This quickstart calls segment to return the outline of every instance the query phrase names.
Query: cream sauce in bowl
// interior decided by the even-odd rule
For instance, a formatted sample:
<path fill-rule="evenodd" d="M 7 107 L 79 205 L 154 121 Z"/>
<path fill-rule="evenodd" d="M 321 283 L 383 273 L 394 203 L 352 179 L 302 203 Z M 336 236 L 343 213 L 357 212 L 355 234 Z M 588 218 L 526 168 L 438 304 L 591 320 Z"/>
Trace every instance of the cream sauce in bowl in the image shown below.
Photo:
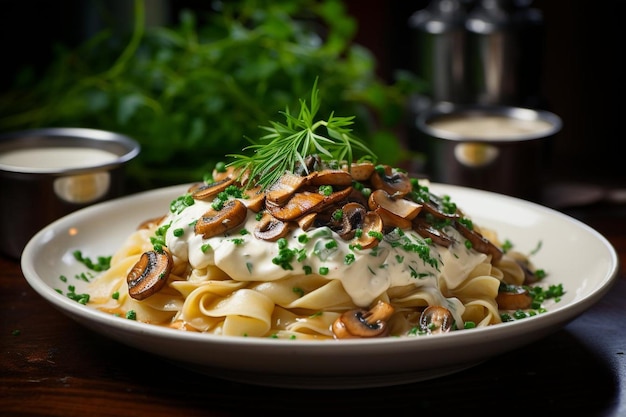
<path fill-rule="evenodd" d="M 31 172 L 46 172 L 50 170 L 67 169 L 80 169 L 100 166 L 106 164 L 115 162 L 120 156 L 105 150 L 95 148 L 68 146 L 63 147 L 50 147 L 15 149 L 0 153 L 0 168 L 16 171 L 21 171 L 25 169 Z"/>
<path fill-rule="evenodd" d="M 435 118 L 427 123 L 433 129 L 459 135 L 467 139 L 513 139 L 544 134 L 553 129 L 553 124 L 545 120 L 537 119 L 523 119 L 493 114 L 486 114 L 476 115 L 468 114 L 466 115 L 454 115 Z"/>

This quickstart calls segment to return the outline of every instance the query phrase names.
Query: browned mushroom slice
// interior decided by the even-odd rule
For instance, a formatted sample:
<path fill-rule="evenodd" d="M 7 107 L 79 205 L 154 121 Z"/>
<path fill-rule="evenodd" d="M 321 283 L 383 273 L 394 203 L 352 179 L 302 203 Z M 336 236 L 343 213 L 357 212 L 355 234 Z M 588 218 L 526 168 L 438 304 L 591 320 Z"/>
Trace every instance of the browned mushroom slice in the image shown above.
<path fill-rule="evenodd" d="M 389 304 L 379 300 L 369 311 L 364 309 L 356 309 L 345 312 L 340 317 L 336 319 L 332 326 L 334 337 L 338 339 L 349 338 L 361 338 L 382 337 L 388 335 L 388 329 L 387 322 L 394 312 L 394 308 Z"/>
<path fill-rule="evenodd" d="M 342 170 L 336 169 L 327 169 L 320 171 L 315 171 L 306 176 L 306 183 L 315 186 L 325 185 L 338 186 L 348 186 L 352 184 L 352 177 L 349 173 Z"/>
<path fill-rule="evenodd" d="M 502 258 L 503 254 L 501 250 L 497 246 L 477 232 L 469 228 L 461 222 L 458 221 L 454 222 L 454 227 L 471 243 L 473 248 L 478 251 L 488 255 L 491 255 L 494 262 L 498 262 Z"/>
<path fill-rule="evenodd" d="M 533 300 L 527 289 L 522 286 L 508 285 L 501 285 L 496 299 L 499 308 L 503 310 L 511 310 L 526 309 L 530 308 Z"/>
<path fill-rule="evenodd" d="M 246 197 L 242 201 L 247 208 L 256 213 L 260 211 L 263 207 L 265 199 L 265 194 L 260 186 L 258 186 L 253 188 L 247 189 L 243 192 Z"/>
<path fill-rule="evenodd" d="M 390 195 L 396 197 L 403 197 L 412 191 L 412 185 L 408 176 L 404 172 L 386 173 L 382 175 L 375 169 L 370 178 L 372 185 L 375 189 L 381 189 L 386 191 Z"/>
<path fill-rule="evenodd" d="M 369 180 L 371 176 L 375 169 L 374 163 L 368 162 L 363 162 L 361 163 L 351 163 L 350 167 L 344 166 L 342 169 L 346 171 L 350 170 L 349 171 L 354 181 L 364 182 Z"/>
<path fill-rule="evenodd" d="M 332 205 L 341 203 L 345 202 L 347 198 L 351 195 L 353 190 L 354 190 L 352 186 L 349 186 L 342 189 L 333 192 L 329 195 L 324 197 L 321 207 L 322 210 Z"/>
<path fill-rule="evenodd" d="M 309 213 L 297 219 L 297 222 L 300 228 L 305 231 L 309 229 L 313 226 L 318 214 L 319 213 Z"/>
<path fill-rule="evenodd" d="M 353 239 L 357 229 L 362 229 L 362 228 L 367 211 L 365 207 L 358 203 L 351 202 L 344 205 L 341 209 L 342 214 L 340 219 L 336 221 L 336 228 L 333 228 L 342 239 L 347 240 Z"/>
<path fill-rule="evenodd" d="M 284 205 L 277 205 L 272 203 L 268 200 L 266 200 L 266 206 L 268 211 L 276 218 L 280 220 L 287 221 L 297 220 L 299 218 L 310 212 L 318 209 L 324 200 L 324 196 L 316 192 L 305 191 L 294 194 Z"/>
<path fill-rule="evenodd" d="M 280 221 L 267 212 L 265 212 L 260 220 L 255 227 L 254 236 L 261 240 L 270 241 L 275 241 L 287 235 L 290 230 L 289 224 L 286 222 Z"/>
<path fill-rule="evenodd" d="M 375 211 L 368 211 L 365 215 L 360 235 L 355 237 L 352 242 L 360 248 L 363 249 L 369 249 L 378 245 L 379 239 L 383 232 L 383 222 L 380 216 Z"/>
<path fill-rule="evenodd" d="M 273 204 L 268 200 L 266 204 L 267 208 L 274 217 L 280 220 L 287 221 L 295 221 L 299 218 L 311 212 L 319 212 L 323 210 L 327 207 L 343 200 L 351 193 L 353 187 L 347 187 L 342 190 L 334 192 L 327 196 L 323 195 L 318 192 L 308 191 L 296 192 L 284 205 L 280 206 Z"/>
<path fill-rule="evenodd" d="M 196 186 L 190 188 L 189 191 L 194 199 L 199 200 L 208 200 L 214 197 L 221 192 L 234 183 L 235 179 L 231 177 L 227 177 L 207 185 L 203 183 Z"/>
<path fill-rule="evenodd" d="M 450 331 L 454 323 L 454 319 L 450 311 L 444 307 L 440 306 L 428 306 L 422 313 L 419 320 L 421 330 L 429 334 L 445 333 Z"/>
<path fill-rule="evenodd" d="M 226 202 L 221 210 L 211 209 L 202 215 L 197 221 L 194 229 L 196 234 L 200 234 L 206 239 L 226 232 L 240 225 L 245 221 L 247 214 L 247 209 L 241 201 L 237 200 L 230 200 Z"/>
<path fill-rule="evenodd" d="M 223 180 L 227 178 L 231 178 L 236 179 L 239 175 L 234 166 L 230 166 L 225 169 L 226 170 L 220 171 L 216 170 L 215 168 L 212 172 L 212 177 L 214 182 L 218 182 Z"/>
<path fill-rule="evenodd" d="M 284 173 L 277 182 L 270 186 L 266 193 L 266 200 L 275 205 L 281 206 L 287 202 L 306 181 L 304 177 L 290 173 Z"/>
<path fill-rule="evenodd" d="M 143 300 L 154 294 L 160 290 L 166 285 L 173 263 L 171 255 L 166 247 L 159 251 L 149 251 L 142 254 L 140 258 L 127 275 L 128 292 L 131 297 L 138 300 Z"/>
<path fill-rule="evenodd" d="M 446 234 L 435 228 L 426 221 L 426 219 L 420 217 L 416 217 L 412 222 L 413 228 L 418 234 L 424 238 L 430 238 L 436 244 L 447 247 L 448 247 L 456 241 Z"/>
<path fill-rule="evenodd" d="M 454 220 L 460 217 L 456 213 L 454 214 L 444 213 L 437 205 L 431 202 L 424 202 L 423 205 L 423 212 L 433 215 L 436 218 L 446 220 Z"/>
<path fill-rule="evenodd" d="M 401 218 L 408 220 L 409 222 L 417 216 L 421 210 L 422 205 L 403 198 L 395 198 L 391 196 L 385 191 L 381 189 L 379 189 L 372 192 L 368 200 L 369 209 L 374 210 L 379 207 L 381 207 L 387 211 Z"/>
<path fill-rule="evenodd" d="M 382 207 L 378 207 L 373 211 L 378 214 L 382 221 L 383 225 L 383 230 L 388 231 L 392 229 L 398 228 L 403 230 L 410 229 L 412 225 L 412 222 L 393 213 Z"/>

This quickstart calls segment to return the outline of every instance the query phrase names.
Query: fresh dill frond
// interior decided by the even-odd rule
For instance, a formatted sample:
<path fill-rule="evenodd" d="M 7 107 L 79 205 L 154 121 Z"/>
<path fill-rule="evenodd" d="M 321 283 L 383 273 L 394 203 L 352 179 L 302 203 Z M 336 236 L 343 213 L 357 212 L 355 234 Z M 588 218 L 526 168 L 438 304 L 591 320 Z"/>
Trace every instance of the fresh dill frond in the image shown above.
<path fill-rule="evenodd" d="M 315 120 L 320 106 L 318 83 L 316 78 L 311 94 L 310 104 L 300 98 L 300 110 L 297 116 L 293 115 L 288 108 L 282 113 L 286 119 L 285 123 L 270 121 L 270 126 L 261 126 L 268 133 L 260 138 L 258 143 L 254 143 L 242 150 L 252 150 L 252 155 L 233 154 L 227 155 L 235 160 L 227 165 L 249 172 L 249 177 L 264 189 L 275 183 L 286 172 L 294 172 L 296 165 L 300 165 L 306 169 L 305 157 L 316 154 L 324 161 L 334 161 L 351 163 L 355 158 L 354 152 L 359 151 L 372 160 L 376 160 L 376 156 L 368 147 L 351 133 L 354 116 L 340 117 L 331 113 L 327 120 Z M 326 127 L 327 136 L 320 134 L 319 129 Z"/>

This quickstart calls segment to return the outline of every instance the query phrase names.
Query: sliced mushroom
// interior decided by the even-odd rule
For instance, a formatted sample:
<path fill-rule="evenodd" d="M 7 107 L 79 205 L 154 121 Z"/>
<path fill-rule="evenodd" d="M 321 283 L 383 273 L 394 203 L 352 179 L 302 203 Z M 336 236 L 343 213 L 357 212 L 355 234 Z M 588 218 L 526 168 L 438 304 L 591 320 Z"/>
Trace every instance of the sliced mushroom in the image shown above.
<path fill-rule="evenodd" d="M 290 230 L 289 224 L 275 218 L 266 211 L 259 222 L 255 227 L 254 236 L 259 239 L 272 242 L 286 236 Z"/>
<path fill-rule="evenodd" d="M 370 180 L 374 188 L 385 190 L 390 195 L 397 197 L 403 197 L 412 191 L 412 185 L 408 176 L 404 172 L 386 173 L 382 175 L 376 170 L 371 174 Z M 391 171 L 387 166 L 386 171 Z"/>
<path fill-rule="evenodd" d="M 422 313 L 419 320 L 421 330 L 429 334 L 445 333 L 450 331 L 454 323 L 454 319 L 451 313 L 447 308 L 440 306 L 428 306 Z"/>
<path fill-rule="evenodd" d="M 277 219 L 285 221 L 291 221 L 302 217 L 310 212 L 318 210 L 323 202 L 325 197 L 317 192 L 312 192 L 307 191 L 294 194 L 284 205 L 279 205 L 271 203 L 270 201 L 266 199 L 266 206 L 268 211 Z"/>
<path fill-rule="evenodd" d="M 374 163 L 368 162 L 363 162 L 361 163 L 351 163 L 350 167 L 344 166 L 343 170 L 349 171 L 354 181 L 360 181 L 358 182 L 368 181 L 375 169 Z"/>
<path fill-rule="evenodd" d="M 218 182 L 223 180 L 227 178 L 231 178 L 236 179 L 239 175 L 236 171 L 235 167 L 231 166 L 229 166 L 223 171 L 219 171 L 216 169 L 212 170 L 212 175 L 213 181 Z"/>
<path fill-rule="evenodd" d="M 369 209 L 374 210 L 379 207 L 381 207 L 387 211 L 401 218 L 406 219 L 410 222 L 413 219 L 418 215 L 422 208 L 422 205 L 403 198 L 394 198 L 385 191 L 381 189 L 378 189 L 372 192 L 368 200 Z"/>
<path fill-rule="evenodd" d="M 287 202 L 306 181 L 305 177 L 290 173 L 284 173 L 277 182 L 270 186 L 266 193 L 266 201 L 275 205 L 281 206 Z"/>
<path fill-rule="evenodd" d="M 431 201 L 432 202 L 426 202 L 422 204 L 423 208 L 423 212 L 433 215 L 436 218 L 444 220 L 454 220 L 460 217 L 458 213 L 451 214 L 443 212 L 441 208 L 437 205 Z"/>
<path fill-rule="evenodd" d="M 500 248 L 484 237 L 479 233 L 469 228 L 461 222 L 457 221 L 454 223 L 454 227 L 467 239 L 471 242 L 473 248 L 478 251 L 488 255 L 491 255 L 494 262 L 498 262 L 502 258 L 503 254 Z"/>
<path fill-rule="evenodd" d="M 191 187 L 189 191 L 194 199 L 199 200 L 208 200 L 214 197 L 221 192 L 234 183 L 235 179 L 232 177 L 226 177 L 218 181 L 208 184 L 201 183 Z"/>
<path fill-rule="evenodd" d="M 378 236 L 382 234 L 383 230 L 383 221 L 377 213 L 373 211 L 368 211 L 364 218 L 360 236 L 355 236 L 352 242 L 362 249 L 369 249 L 378 245 L 379 241 Z"/>
<path fill-rule="evenodd" d="M 271 214 L 279 220 L 288 221 L 294 221 L 303 216 L 312 212 L 320 212 L 329 206 L 345 199 L 352 191 L 352 186 L 336 191 L 327 196 L 323 195 L 318 192 L 308 191 L 304 191 L 296 193 L 282 206 L 272 204 L 268 200 L 266 205 Z"/>
<path fill-rule="evenodd" d="M 240 225 L 245 221 L 247 214 L 247 208 L 241 201 L 234 199 L 226 202 L 221 210 L 212 209 L 203 214 L 197 221 L 194 229 L 196 234 L 200 234 L 206 239 L 226 232 Z"/>
<path fill-rule="evenodd" d="M 247 189 L 243 192 L 246 197 L 242 201 L 247 208 L 256 213 L 258 213 L 263 207 L 265 199 L 265 194 L 260 186 L 258 186 L 253 188 Z"/>
<path fill-rule="evenodd" d="M 352 177 L 349 173 L 342 170 L 336 169 L 327 169 L 320 171 L 315 171 L 306 176 L 306 183 L 315 186 L 325 185 L 338 186 L 348 186 L 352 184 Z"/>
<path fill-rule="evenodd" d="M 170 253 L 165 247 L 160 251 L 149 251 L 142 254 L 140 258 L 127 275 L 128 292 L 131 297 L 138 300 L 142 300 L 147 298 L 159 291 L 165 286 L 173 265 L 173 261 Z"/>
<path fill-rule="evenodd" d="M 503 310 L 515 310 L 522 309 L 522 310 L 530 308 L 533 300 L 527 289 L 522 286 L 508 285 L 501 285 L 496 299 L 499 308 Z"/>
<path fill-rule="evenodd" d="M 373 211 L 378 214 L 382 221 L 383 225 L 383 230 L 388 231 L 397 228 L 404 230 L 411 228 L 412 224 L 410 220 L 406 219 L 395 214 L 382 207 L 378 207 Z"/>
<path fill-rule="evenodd" d="M 351 202 L 346 204 L 341 208 L 342 212 L 341 220 L 338 223 L 338 227 L 336 231 L 342 239 L 347 240 L 353 239 L 357 229 L 362 228 L 367 211 L 365 207 L 358 203 Z"/>
<path fill-rule="evenodd" d="M 290 229 L 288 223 L 279 220 L 267 212 L 265 212 L 257 224 L 254 229 L 254 235 L 257 239 L 266 240 L 270 242 L 274 242 L 281 238 L 286 236 Z"/>
<path fill-rule="evenodd" d="M 369 311 L 364 309 L 356 309 L 345 312 L 340 317 L 336 319 L 332 326 L 334 337 L 338 339 L 349 338 L 365 338 L 386 336 L 388 332 L 387 322 L 394 312 L 394 308 L 389 304 L 379 300 Z"/>
<path fill-rule="evenodd" d="M 298 226 L 303 230 L 305 231 L 311 228 L 315 223 L 318 213 L 309 213 L 297 219 Z"/>
<path fill-rule="evenodd" d="M 412 223 L 413 230 L 415 230 L 418 234 L 424 238 L 430 238 L 435 243 L 442 246 L 448 247 L 454 243 L 455 243 L 455 240 L 446 234 L 437 229 L 428 223 L 425 218 L 417 216 Z"/>

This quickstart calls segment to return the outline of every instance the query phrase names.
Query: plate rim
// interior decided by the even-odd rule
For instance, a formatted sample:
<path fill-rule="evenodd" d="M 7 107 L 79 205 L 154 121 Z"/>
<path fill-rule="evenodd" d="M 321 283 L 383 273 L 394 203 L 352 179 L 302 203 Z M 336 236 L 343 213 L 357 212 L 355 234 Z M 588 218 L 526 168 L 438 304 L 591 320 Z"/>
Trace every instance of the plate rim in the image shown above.
<path fill-rule="evenodd" d="M 457 340 L 461 339 L 463 345 L 478 346 L 487 338 L 517 338 L 533 329 L 538 331 L 530 337 L 527 343 L 531 343 L 559 329 L 593 306 L 608 292 L 618 276 L 619 258 L 615 249 L 608 239 L 587 224 L 566 214 L 540 204 L 505 195 L 477 189 L 446 184 L 432 183 L 431 187 L 439 194 L 467 193 L 471 196 L 477 194 L 500 199 L 511 204 L 520 204 L 532 210 L 559 217 L 596 238 L 608 255 L 609 266 L 607 272 L 592 290 L 582 298 L 569 303 L 556 311 L 516 321 L 473 330 L 469 332 L 452 332 L 434 337 L 398 338 L 386 338 L 367 340 L 346 340 L 336 344 L 332 341 L 306 340 L 295 341 L 265 338 L 247 338 L 190 332 L 182 332 L 178 330 L 113 317 L 109 314 L 81 305 L 59 293 L 47 282 L 40 277 L 34 266 L 33 258 L 45 245 L 47 237 L 57 228 L 75 218 L 87 218 L 94 213 L 124 204 L 131 204 L 145 198 L 165 199 L 184 191 L 189 184 L 175 185 L 136 193 L 93 205 L 69 214 L 49 224 L 34 235 L 25 246 L 20 262 L 23 274 L 29 285 L 50 304 L 67 316 L 83 325 L 92 321 L 99 333 L 107 333 L 101 327 L 109 329 L 108 336 L 122 343 L 121 337 L 115 337 L 109 333 L 129 334 L 139 334 L 173 343 L 207 344 L 238 349 L 262 348 L 271 346 L 275 354 L 289 353 L 294 354 L 294 342 L 298 347 L 296 354 L 304 356 L 314 354 L 319 357 L 330 356 L 334 357 L 357 353 L 373 354 L 383 349 L 389 352 L 426 351 L 435 347 L 449 349 L 458 344 Z M 142 348 L 131 343 L 124 343 L 136 348 Z M 494 355 L 488 355 L 480 361 Z"/>

